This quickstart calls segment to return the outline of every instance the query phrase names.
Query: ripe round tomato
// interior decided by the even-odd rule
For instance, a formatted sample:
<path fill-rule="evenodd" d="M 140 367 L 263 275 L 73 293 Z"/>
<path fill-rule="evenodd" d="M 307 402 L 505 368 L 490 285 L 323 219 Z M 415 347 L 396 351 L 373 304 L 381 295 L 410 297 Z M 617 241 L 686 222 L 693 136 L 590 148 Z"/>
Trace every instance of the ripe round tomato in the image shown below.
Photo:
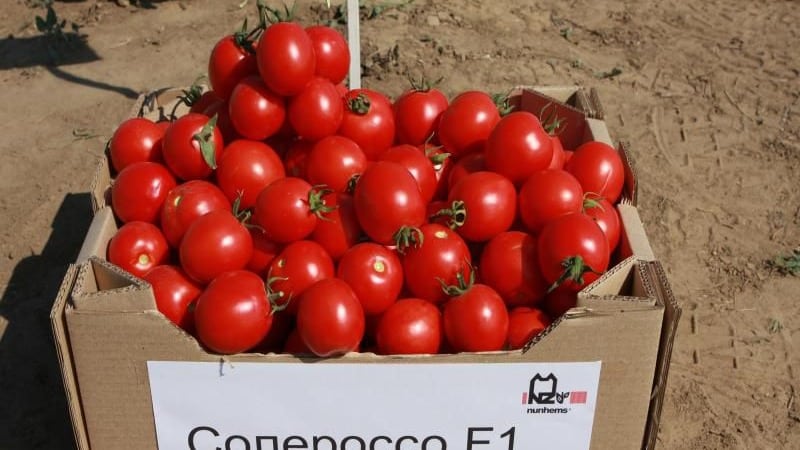
<path fill-rule="evenodd" d="M 224 37 L 217 42 L 211 52 L 208 65 L 208 78 L 212 89 L 221 99 L 227 99 L 231 94 L 235 86 L 244 78 L 258 73 L 255 55 L 249 52 L 238 44 L 235 36 L 231 35 Z"/>
<path fill-rule="evenodd" d="M 311 185 L 303 179 L 292 177 L 277 179 L 261 191 L 257 197 L 253 217 L 253 222 L 262 228 L 267 238 L 278 243 L 289 243 L 306 238 L 314 231 L 319 219 L 332 211 L 332 207 L 326 204 L 323 197 L 327 192 Z"/>
<path fill-rule="evenodd" d="M 367 89 L 356 89 L 350 91 L 344 96 L 345 108 L 344 114 L 338 134 L 350 138 L 358 144 L 369 160 L 378 160 L 382 152 L 392 146 L 395 136 L 395 122 L 391 103 L 387 97 L 379 92 Z"/>
<path fill-rule="evenodd" d="M 417 147 L 410 145 L 399 145 L 390 148 L 382 153 L 379 160 L 395 162 L 404 166 L 416 180 L 423 199 L 425 203 L 431 202 L 436 192 L 437 183 L 435 169 L 430 159 Z"/>
<path fill-rule="evenodd" d="M 163 139 L 163 156 L 167 165 L 174 174 L 182 180 L 203 179 L 208 177 L 216 167 L 216 162 L 221 155 L 224 147 L 222 135 L 212 119 L 203 114 L 189 113 L 179 118 L 167 129 Z"/>
<path fill-rule="evenodd" d="M 212 281 L 196 301 L 195 316 L 197 335 L 200 342 L 213 351 L 222 354 L 232 354 L 247 351 L 261 342 L 269 331 L 273 319 L 272 308 L 262 279 L 251 272 L 243 270 L 234 270 L 222 274 Z"/>
<path fill-rule="evenodd" d="M 447 152 L 452 154 L 456 159 L 463 155 L 477 151 L 483 151 L 487 140 L 500 118 L 498 110 L 493 100 L 488 94 L 478 91 L 466 91 L 454 98 L 441 117 L 438 132 L 439 140 Z"/>
<path fill-rule="evenodd" d="M 181 184 L 169 191 L 163 205 L 160 223 L 165 236 L 173 248 L 178 248 L 182 238 L 189 226 L 198 218 L 209 212 L 216 210 L 231 211 L 231 204 L 223 193 L 215 184 L 202 180 L 193 180 Z"/>
<path fill-rule="evenodd" d="M 286 176 L 306 179 L 307 165 L 308 156 L 316 143 L 302 139 L 297 139 L 291 143 L 283 159 L 284 161 Z"/>
<path fill-rule="evenodd" d="M 158 162 L 162 160 L 161 143 L 164 133 L 162 128 L 150 120 L 143 118 L 132 118 L 124 121 L 119 125 L 109 141 L 109 154 L 113 168 L 118 172 L 130 165 L 137 162 Z"/>
<path fill-rule="evenodd" d="M 316 77 L 309 82 L 301 92 L 289 100 L 288 111 L 288 117 L 292 127 L 298 136 L 312 141 L 316 141 L 335 134 L 341 125 L 344 113 L 344 106 L 334 84 L 324 78 Z"/>
<path fill-rule="evenodd" d="M 374 163 L 367 168 L 357 182 L 354 194 L 356 213 L 363 231 L 374 241 L 384 245 L 392 245 L 395 241 L 395 234 L 403 227 L 418 227 L 426 221 L 426 206 L 416 181 L 409 171 L 401 165 L 393 162 L 381 161 Z"/>
<path fill-rule="evenodd" d="M 149 271 L 158 265 L 165 264 L 169 257 L 169 246 L 165 238 L 159 229 L 151 223 L 139 221 L 133 221 L 125 224 L 115 233 L 108 243 L 108 260 L 114 264 L 134 275 L 141 278 Z"/>
<path fill-rule="evenodd" d="M 517 231 L 508 231 L 497 235 L 486 244 L 481 255 L 479 273 L 481 281 L 496 290 L 501 296 L 509 307 L 535 304 L 542 300 L 549 286 L 545 283 L 538 265 L 538 260 L 536 252 L 537 242 L 535 237 L 526 233 Z"/>
<path fill-rule="evenodd" d="M 461 236 L 468 241 L 479 242 L 487 241 L 496 235 L 511 228 L 516 216 L 517 206 L 516 191 L 513 184 L 505 177 L 497 173 L 484 171 L 470 174 L 466 176 L 451 189 L 448 196 L 448 201 L 452 205 L 456 202 L 463 202 L 463 221 L 459 214 L 455 214 L 455 210 L 460 209 L 455 207 L 451 222 Z"/>
<path fill-rule="evenodd" d="M 552 144 L 553 151 L 553 155 L 549 165 L 547 168 L 550 169 L 563 169 L 566 162 L 566 155 L 561 140 L 558 136 L 550 136 Z"/>
<path fill-rule="evenodd" d="M 584 213 L 594 220 L 604 233 L 608 241 L 609 247 L 609 252 L 613 253 L 620 241 L 621 227 L 620 217 L 616 208 L 604 198 L 591 198 L 591 196 L 584 201 Z"/>
<path fill-rule="evenodd" d="M 314 354 L 321 357 L 335 356 L 357 350 L 364 335 L 365 325 L 365 319 L 363 310 L 356 295 L 347 283 L 337 278 L 330 278 L 316 282 L 306 289 L 300 299 L 297 314 L 297 329 L 303 341 Z"/>
<path fill-rule="evenodd" d="M 271 91 L 283 96 L 292 96 L 300 93 L 315 74 L 316 58 L 313 41 L 301 26 L 292 22 L 281 22 L 273 24 L 266 29 L 258 43 L 256 50 L 257 63 L 260 75 Z"/>
<path fill-rule="evenodd" d="M 334 209 L 325 215 L 325 219 L 319 220 L 310 238 L 320 244 L 328 253 L 334 261 L 338 261 L 346 251 L 359 242 L 362 233 L 355 210 L 354 200 L 351 194 L 332 192 L 323 197 L 325 204 Z"/>
<path fill-rule="evenodd" d="M 552 141 L 535 115 L 529 112 L 517 111 L 504 116 L 495 126 L 488 139 L 486 147 L 486 165 L 488 169 L 503 175 L 516 185 L 522 184 L 532 173 L 547 168 L 553 157 Z"/>
<path fill-rule="evenodd" d="M 179 249 L 181 266 L 192 279 L 202 284 L 207 284 L 222 273 L 245 268 L 252 256 L 253 246 L 251 235 L 247 228 L 234 216 L 229 211 L 215 210 L 197 218 L 187 230 L 181 241 Z"/>
<path fill-rule="evenodd" d="M 403 287 L 403 270 L 400 260 L 394 251 L 378 244 L 366 242 L 355 245 L 342 256 L 337 269 L 337 277 L 346 282 L 354 291 L 367 315 L 374 315 L 382 313 L 396 301 Z"/>
<path fill-rule="evenodd" d="M 608 267 L 610 256 L 606 236 L 592 218 L 580 213 L 572 213 L 560 217 L 549 222 L 542 230 L 538 238 L 537 248 L 540 267 L 545 280 L 550 286 L 559 285 L 577 291 L 598 278 Z"/>
<path fill-rule="evenodd" d="M 443 318 L 443 326 L 447 340 L 453 351 L 458 352 L 473 352 L 502 350 L 507 338 L 509 323 L 508 311 L 501 297 L 491 288 L 482 284 L 476 284 L 469 286 L 461 286 L 458 293 L 454 292 L 452 297 L 447 302 L 444 307 Z"/>
<path fill-rule="evenodd" d="M 344 80 L 348 73 L 350 62 L 350 53 L 348 45 L 343 35 L 336 30 L 330 27 L 321 25 L 315 25 L 304 29 L 313 42 L 315 58 L 315 75 L 329 80 L 334 84 L 339 84 Z"/>
<path fill-rule="evenodd" d="M 448 186 L 448 190 L 453 188 L 459 181 L 468 175 L 476 172 L 487 171 L 486 162 L 486 152 L 474 152 L 463 156 L 456 162 L 452 166 L 448 174 L 447 180 Z"/>
<path fill-rule="evenodd" d="M 277 133 L 282 127 L 286 117 L 286 103 L 284 98 L 269 90 L 259 77 L 254 75 L 245 78 L 234 88 L 229 101 L 228 109 L 230 120 L 235 130 L 243 137 L 253 140 L 263 140 Z"/>
<path fill-rule="evenodd" d="M 286 246 L 273 260 L 268 267 L 266 276 L 271 291 L 282 299 L 277 303 L 287 306 L 285 313 L 296 314 L 301 294 L 311 285 L 320 280 L 334 277 L 335 273 L 333 261 L 323 247 L 312 241 L 303 240 L 294 242 Z"/>
<path fill-rule="evenodd" d="M 619 198 L 624 184 L 625 176 L 622 160 L 617 150 L 605 143 L 594 141 L 590 141 L 579 146 L 566 164 L 565 169 L 573 175 L 580 183 L 584 192 L 593 194 L 607 199 L 610 203 L 615 204 Z"/>
<path fill-rule="evenodd" d="M 254 227 L 249 229 L 253 242 L 253 252 L 251 258 L 246 267 L 249 270 L 261 276 L 266 276 L 266 271 L 270 264 L 284 248 L 283 245 L 274 242 L 267 239 L 262 230 Z"/>
<path fill-rule="evenodd" d="M 168 265 L 160 265 L 149 271 L 144 278 L 152 287 L 157 309 L 173 323 L 189 333 L 194 333 L 194 312 L 192 308 L 194 302 L 202 292 L 201 288 L 191 281 L 179 267 Z"/>
<path fill-rule="evenodd" d="M 405 298 L 399 300 L 388 308 L 382 315 L 377 326 L 376 339 L 378 353 L 387 355 L 400 354 L 437 354 L 441 345 L 442 335 L 442 316 L 438 308 L 427 300 L 412 298 Z"/>
<path fill-rule="evenodd" d="M 236 140 L 226 146 L 224 154 L 220 160 L 216 174 L 217 183 L 228 199 L 233 202 L 240 197 L 240 207 L 244 209 L 254 207 L 259 192 L 276 180 L 285 177 L 283 162 L 274 150 L 269 146 L 259 141 L 243 140 Z"/>
<path fill-rule="evenodd" d="M 515 350 L 524 347 L 528 342 L 547 328 L 551 323 L 550 319 L 542 310 L 528 307 L 520 306 L 511 310 L 509 314 L 509 322 L 508 337 L 507 341 L 509 349 Z"/>
<path fill-rule="evenodd" d="M 583 191 L 578 181 L 567 172 L 559 169 L 549 169 L 536 172 L 531 175 L 521 188 L 519 194 L 519 210 L 521 219 L 525 226 L 531 233 L 536 234 L 549 222 L 566 214 L 580 212 L 583 204 Z"/>
<path fill-rule="evenodd" d="M 169 191 L 176 187 L 176 181 L 170 172 L 161 164 L 150 162 L 139 162 L 128 166 L 120 172 L 111 187 L 111 197 L 112 207 L 116 215 L 122 222 L 141 221 L 153 223 L 157 222 L 163 205 Z"/>
<path fill-rule="evenodd" d="M 441 303 L 447 299 L 447 295 L 442 288 L 442 282 L 448 285 L 456 284 L 458 274 L 468 276 L 471 262 L 471 255 L 465 242 L 458 234 L 446 227 L 438 224 L 425 224 L 420 227 L 416 245 L 401 249 L 403 252 L 402 259 L 406 286 L 413 296 L 435 303 Z"/>
<path fill-rule="evenodd" d="M 396 141 L 400 144 L 408 144 L 416 146 L 422 145 L 430 139 L 438 129 L 441 116 L 448 106 L 448 101 L 445 95 L 439 90 L 434 88 L 423 89 L 411 88 L 396 99 L 393 106 L 395 118 L 396 132 Z"/>
<path fill-rule="evenodd" d="M 306 178 L 312 185 L 324 185 L 337 192 L 346 192 L 354 175 L 363 173 L 367 166 L 367 160 L 366 156 L 357 144 L 350 139 L 340 136 L 329 136 L 321 140 L 314 145 L 306 161 Z"/>

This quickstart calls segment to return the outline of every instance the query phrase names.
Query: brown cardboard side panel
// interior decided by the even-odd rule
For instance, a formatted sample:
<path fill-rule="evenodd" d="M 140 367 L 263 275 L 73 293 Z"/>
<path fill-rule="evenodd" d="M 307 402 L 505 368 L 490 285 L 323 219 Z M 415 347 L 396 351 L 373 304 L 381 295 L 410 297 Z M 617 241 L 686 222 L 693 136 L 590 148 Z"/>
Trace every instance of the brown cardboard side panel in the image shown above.
<path fill-rule="evenodd" d="M 651 247 L 638 211 L 636 207 L 630 204 L 620 203 L 617 207 L 622 228 L 620 243 L 620 254 L 633 255 L 639 259 L 647 261 L 651 261 L 655 260 L 655 256 Z"/>
<path fill-rule="evenodd" d="M 619 145 L 619 151 L 622 158 L 625 175 L 625 180 L 623 188 L 623 197 L 628 202 L 635 206 L 637 205 L 638 197 L 638 182 L 634 163 L 630 155 L 629 146 L 627 143 L 623 142 Z"/>
<path fill-rule="evenodd" d="M 92 257 L 106 258 L 106 253 L 107 245 L 109 241 L 117 231 L 117 227 L 111 207 L 104 207 L 96 212 L 83 243 L 76 261 L 77 263 L 81 263 Z"/>
<path fill-rule="evenodd" d="M 107 157 L 103 157 L 98 161 L 90 187 L 90 191 L 92 196 L 92 206 L 95 213 L 102 208 L 111 205 L 110 190 L 112 175 L 112 171 L 111 166 Z"/>
<path fill-rule="evenodd" d="M 88 262 L 80 267 L 72 294 L 72 302 L 77 310 L 104 311 L 128 311 L 137 312 L 157 310 L 151 286 L 147 283 L 125 272 L 108 262 L 92 256 Z"/>

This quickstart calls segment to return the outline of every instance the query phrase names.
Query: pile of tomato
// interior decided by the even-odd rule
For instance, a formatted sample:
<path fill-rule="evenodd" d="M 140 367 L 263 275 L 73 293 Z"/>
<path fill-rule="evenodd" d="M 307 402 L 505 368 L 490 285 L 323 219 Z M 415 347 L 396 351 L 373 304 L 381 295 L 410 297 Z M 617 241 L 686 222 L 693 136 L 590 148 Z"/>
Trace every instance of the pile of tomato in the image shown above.
<path fill-rule="evenodd" d="M 531 112 L 506 110 L 484 91 L 465 91 L 449 100 L 438 88 L 417 84 L 392 101 L 386 94 L 368 89 L 348 89 L 343 85 L 350 59 L 346 42 L 337 30 L 324 26 L 307 27 L 288 20 L 223 37 L 210 52 L 207 91 L 188 90 L 183 101 L 191 106 L 189 113 L 157 122 L 135 117 L 122 122 L 109 142 L 109 157 L 115 174 L 110 200 L 120 227 L 108 244 L 108 260 L 151 284 L 159 311 L 211 351 L 223 354 L 246 352 L 281 352 L 329 357 L 359 350 L 387 354 L 426 354 L 519 349 L 575 303 L 576 293 L 606 270 L 620 237 L 620 223 L 615 207 L 624 184 L 623 164 L 615 148 L 600 142 L 587 142 L 575 149 L 564 149 L 558 136 L 559 123 L 546 123 Z"/>

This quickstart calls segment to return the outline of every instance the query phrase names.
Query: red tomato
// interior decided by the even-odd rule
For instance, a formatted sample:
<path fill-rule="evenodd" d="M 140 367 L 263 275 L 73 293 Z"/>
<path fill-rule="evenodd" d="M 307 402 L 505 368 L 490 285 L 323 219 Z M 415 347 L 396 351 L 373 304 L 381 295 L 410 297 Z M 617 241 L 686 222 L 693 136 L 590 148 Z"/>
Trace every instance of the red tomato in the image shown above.
<path fill-rule="evenodd" d="M 210 118 L 216 115 L 217 119 L 216 127 L 219 129 L 223 142 L 230 142 L 243 137 L 236 131 L 231 122 L 229 112 L 229 103 L 227 100 L 226 101 L 219 100 L 208 105 L 202 112 L 202 113 Z"/>
<path fill-rule="evenodd" d="M 441 117 L 438 132 L 439 139 L 447 152 L 452 154 L 456 159 L 463 155 L 477 151 L 483 151 L 486 142 L 495 126 L 500 119 L 499 112 L 492 98 L 487 93 L 476 91 L 468 91 L 458 95 L 450 104 Z"/>
<path fill-rule="evenodd" d="M 504 116 L 496 125 L 489 136 L 486 147 L 486 165 L 488 169 L 504 176 L 517 185 L 521 184 L 533 173 L 547 168 L 553 156 L 552 141 L 535 115 L 524 111 L 517 111 Z"/>
<path fill-rule="evenodd" d="M 336 30 L 330 27 L 321 25 L 306 27 L 305 31 L 311 39 L 314 47 L 315 61 L 315 75 L 329 80 L 334 84 L 340 83 L 344 80 L 348 73 L 350 62 L 350 53 L 348 45 L 343 35 Z"/>
<path fill-rule="evenodd" d="M 521 219 L 525 226 L 531 233 L 536 234 L 549 222 L 564 215 L 581 211 L 583 200 L 583 191 L 578 181 L 567 172 L 559 169 L 549 169 L 533 173 L 519 190 L 519 210 Z"/>
<path fill-rule="evenodd" d="M 272 321 L 272 308 L 262 279 L 251 272 L 242 270 L 234 270 L 222 274 L 212 281 L 196 301 L 195 318 L 198 339 L 204 345 L 216 353 L 231 354 L 247 351 L 261 342 L 269 331 Z"/>
<path fill-rule="evenodd" d="M 501 297 L 491 288 L 482 284 L 475 284 L 470 286 L 460 286 L 444 306 L 443 325 L 447 340 L 454 352 L 465 352 L 495 351 L 503 349 L 507 336 L 509 325 L 508 311 Z"/>
<path fill-rule="evenodd" d="M 347 283 L 337 278 L 330 278 L 316 282 L 304 291 L 300 299 L 297 315 L 297 329 L 303 341 L 314 354 L 321 357 L 335 356 L 357 350 L 364 335 L 365 325 L 365 319 L 363 310 L 356 295 Z"/>
<path fill-rule="evenodd" d="M 278 353 L 282 352 L 285 344 L 290 334 L 294 328 L 294 317 L 276 310 L 272 315 L 273 319 L 269 330 L 264 339 L 251 351 L 259 353 L 269 353 L 271 352 Z"/>
<path fill-rule="evenodd" d="M 287 176 L 306 179 L 307 163 L 308 157 L 315 143 L 304 139 L 296 139 L 289 147 L 284 158 L 285 171 Z"/>
<path fill-rule="evenodd" d="M 195 100 L 191 104 L 189 112 L 196 113 L 201 113 L 205 114 L 206 110 L 213 105 L 224 101 L 212 90 L 203 93 Z M 209 117 L 213 116 L 212 113 Z"/>
<path fill-rule="evenodd" d="M 153 223 L 157 222 L 163 205 L 169 191 L 176 186 L 176 181 L 170 172 L 161 164 L 150 162 L 141 162 L 132 164 L 121 171 L 111 186 L 111 197 L 112 207 L 116 215 L 122 222 L 141 221 Z"/>
<path fill-rule="evenodd" d="M 453 188 L 459 181 L 468 175 L 476 172 L 487 171 L 486 162 L 486 152 L 475 152 L 463 156 L 454 164 L 452 166 L 448 174 L 447 183 L 448 181 L 448 190 Z"/>
<path fill-rule="evenodd" d="M 231 204 L 221 190 L 215 185 L 203 180 L 193 180 L 181 184 L 169 191 L 165 200 L 161 214 L 160 222 L 162 230 L 168 241 L 173 248 L 178 248 L 182 238 L 189 226 L 198 218 L 209 212 L 217 210 L 231 211 Z"/>
<path fill-rule="evenodd" d="M 163 139 L 163 156 L 167 165 L 174 174 L 182 180 L 203 179 L 208 177 L 216 167 L 216 162 L 221 155 L 224 147 L 222 136 L 214 121 L 203 114 L 189 113 L 174 121 L 167 130 Z"/>
<path fill-rule="evenodd" d="M 566 164 L 565 169 L 573 175 L 580 183 L 584 192 L 606 198 L 610 203 L 615 204 L 619 198 L 624 184 L 625 176 L 622 160 L 617 150 L 605 143 L 594 141 L 590 141 L 579 146 Z"/>
<path fill-rule="evenodd" d="M 352 247 L 342 256 L 337 269 L 337 277 L 345 281 L 354 291 L 367 315 L 374 315 L 382 313 L 396 301 L 403 287 L 403 270 L 400 260 L 395 252 L 379 244 L 365 242 Z"/>
<path fill-rule="evenodd" d="M 440 90 L 433 88 L 423 89 L 411 88 L 396 99 L 393 106 L 395 118 L 396 132 L 396 141 L 400 144 L 421 145 L 428 141 L 438 129 L 441 116 L 448 106 L 448 101 L 446 97 Z"/>
<path fill-rule="evenodd" d="M 266 271 L 270 264 L 284 248 L 283 245 L 274 242 L 267 239 L 262 230 L 255 228 L 249 228 L 253 242 L 253 252 L 251 258 L 246 267 L 249 270 L 261 276 L 266 276 Z"/>
<path fill-rule="evenodd" d="M 321 140 L 314 145 L 306 161 L 306 177 L 312 185 L 325 185 L 336 192 L 346 192 L 354 175 L 363 173 L 367 166 L 367 160 L 366 156 L 357 144 L 350 139 L 340 136 L 329 136 Z"/>
<path fill-rule="evenodd" d="M 441 345 L 442 335 L 442 315 L 436 306 L 425 300 L 413 298 L 404 298 L 391 305 L 381 317 L 377 327 L 376 338 L 378 353 L 387 355 L 398 354 L 437 354 Z"/>
<path fill-rule="evenodd" d="M 312 240 L 322 245 L 334 261 L 338 261 L 346 251 L 358 243 L 362 235 L 361 229 L 358 220 L 352 195 L 344 193 L 329 193 L 323 197 L 325 204 L 334 209 L 325 215 L 325 219 L 319 220 L 311 236 Z"/>
<path fill-rule="evenodd" d="M 436 178 L 437 186 L 435 191 L 434 198 L 438 200 L 446 199 L 449 188 L 448 183 L 449 175 L 454 166 L 454 161 L 449 154 L 445 153 L 442 147 L 436 147 L 425 144 L 420 146 L 420 150 L 428 156 L 432 163 L 436 174 Z"/>
<path fill-rule="evenodd" d="M 574 151 L 566 150 L 565 148 L 564 153 L 564 167 L 566 167 L 566 165 L 572 157 L 574 153 Z"/>
<path fill-rule="evenodd" d="M 334 84 L 324 78 L 317 77 L 311 80 L 300 93 L 290 99 L 288 107 L 288 117 L 292 127 L 298 136 L 312 141 L 316 141 L 335 134 L 341 125 L 344 113 L 344 106 Z"/>
<path fill-rule="evenodd" d="M 241 209 L 254 207 L 258 195 L 263 189 L 276 180 L 285 177 L 283 162 L 274 150 L 269 146 L 259 141 L 243 140 L 237 140 L 228 144 L 220 161 L 216 174 L 217 183 L 230 201 L 235 202 L 239 197 Z"/>
<path fill-rule="evenodd" d="M 436 172 L 430 159 L 417 147 L 410 145 L 401 145 L 390 148 L 381 154 L 379 160 L 399 163 L 409 171 L 416 181 L 425 203 L 431 202 L 436 192 L 437 183 L 436 178 Z"/>
<path fill-rule="evenodd" d="M 456 284 L 458 273 L 466 277 L 469 273 L 469 267 L 471 263 L 471 255 L 465 242 L 459 235 L 448 228 L 438 224 L 425 224 L 420 227 L 416 245 L 412 245 L 403 249 L 403 263 L 405 284 L 412 295 L 435 303 L 441 303 L 447 299 L 447 295 L 442 288 L 442 282 L 449 285 Z"/>
<path fill-rule="evenodd" d="M 113 168 L 118 172 L 130 165 L 137 162 L 158 162 L 162 161 L 161 150 L 161 141 L 165 132 L 160 126 L 145 118 L 131 118 L 122 122 L 114 133 L 109 142 L 109 154 Z"/>
<path fill-rule="evenodd" d="M 115 233 L 108 243 L 108 260 L 114 264 L 134 275 L 141 278 L 149 271 L 158 265 L 165 264 L 169 257 L 169 246 L 161 231 L 154 225 L 147 222 L 133 221 L 125 224 Z"/>
<path fill-rule="evenodd" d="M 297 328 L 294 328 L 289 334 L 284 345 L 283 349 L 283 353 L 299 356 L 300 355 L 313 355 L 313 353 L 303 341 Z"/>
<path fill-rule="evenodd" d="M 542 306 L 549 317 L 556 318 L 560 317 L 565 314 L 568 310 L 576 306 L 577 300 L 577 292 L 569 286 L 562 285 L 548 293 L 546 296 Z"/>
<path fill-rule="evenodd" d="M 507 342 L 509 349 L 515 350 L 524 347 L 528 342 L 547 328 L 551 323 L 550 318 L 542 311 L 538 309 L 520 306 L 511 310 L 509 314 L 509 325 Z"/>
<path fill-rule="evenodd" d="M 604 198 L 591 198 L 591 196 L 584 201 L 584 213 L 594 220 L 606 236 L 608 243 L 609 252 L 613 253 L 620 241 L 621 227 L 620 217 L 616 208 Z"/>
<path fill-rule="evenodd" d="M 256 48 L 257 63 L 260 74 L 267 86 L 274 92 L 283 96 L 292 96 L 300 93 L 315 74 L 316 58 L 313 41 L 301 26 L 292 22 L 280 22 L 269 26 L 264 32 Z"/>
<path fill-rule="evenodd" d="M 345 108 L 343 119 L 338 134 L 350 138 L 358 144 L 369 160 L 378 160 L 382 152 L 387 149 L 394 143 L 395 131 L 395 122 L 391 103 L 387 97 L 379 92 L 367 89 L 356 89 L 349 92 L 344 96 Z"/>
<path fill-rule="evenodd" d="M 401 165 L 393 162 L 380 161 L 369 166 L 358 180 L 354 194 L 356 212 L 361 226 L 364 231 L 373 241 L 385 245 L 392 245 L 395 241 L 395 234 L 403 227 L 418 227 L 426 221 L 426 206 L 416 181 L 409 171 Z"/>
<path fill-rule="evenodd" d="M 574 213 L 562 216 L 548 223 L 542 230 L 538 238 L 537 250 L 540 267 L 545 280 L 550 285 L 561 285 L 571 289 L 577 291 L 598 278 L 608 267 L 610 257 L 608 247 L 608 242 L 604 233 L 592 218 L 580 213 Z"/>
<path fill-rule="evenodd" d="M 253 140 L 263 140 L 277 133 L 282 127 L 286 117 L 286 103 L 284 98 L 269 90 L 260 78 L 254 75 L 243 79 L 234 89 L 230 97 L 228 110 L 231 123 L 236 131 L 245 138 Z"/>
<path fill-rule="evenodd" d="M 450 223 L 463 238 L 469 241 L 478 242 L 486 241 L 498 234 L 511 228 L 516 216 L 517 206 L 516 191 L 513 184 L 508 179 L 497 173 L 483 171 L 467 175 L 450 190 L 448 200 L 453 207 L 453 215 Z M 454 204 L 462 201 L 461 208 Z"/>
<path fill-rule="evenodd" d="M 191 278 L 203 284 L 207 284 L 222 273 L 245 268 L 252 256 L 253 246 L 251 235 L 247 228 L 234 216 L 229 211 L 215 210 L 197 218 L 187 230 L 181 241 L 179 249 L 181 266 Z"/>
<path fill-rule="evenodd" d="M 225 99 L 229 97 L 237 84 L 243 79 L 249 76 L 259 74 L 255 56 L 237 42 L 237 38 L 232 35 L 224 37 L 217 42 L 211 52 L 208 65 L 208 76 L 211 87 L 218 97 Z"/>
<path fill-rule="evenodd" d="M 324 248 L 315 242 L 303 240 L 294 242 L 286 246 L 270 264 L 267 270 L 267 278 L 271 283 L 269 289 L 282 299 L 280 303 L 287 305 L 285 312 L 292 314 L 296 313 L 300 297 L 307 288 L 314 283 L 321 280 L 334 277 L 335 273 L 333 261 Z"/>
<path fill-rule="evenodd" d="M 256 201 L 253 217 L 254 223 L 262 228 L 267 238 L 278 243 L 289 243 L 306 238 L 313 232 L 320 218 L 333 211 L 332 207 L 326 204 L 323 197 L 328 192 L 312 186 L 307 182 L 299 178 L 287 177 L 276 180 L 260 192 Z"/>
<path fill-rule="evenodd" d="M 194 302 L 202 292 L 201 288 L 191 281 L 179 267 L 168 265 L 160 265 L 149 271 L 144 278 L 152 287 L 157 309 L 173 323 L 189 333 L 194 333 L 194 313 L 192 307 Z"/>
<path fill-rule="evenodd" d="M 537 246 L 537 241 L 535 237 L 523 232 L 515 231 L 508 231 L 497 235 L 486 244 L 481 255 L 479 273 L 481 281 L 496 290 L 501 296 L 509 307 L 537 304 L 543 298 L 549 286 L 545 282 L 539 268 L 536 250 Z"/>
<path fill-rule="evenodd" d="M 550 169 L 563 169 L 566 162 L 566 154 L 560 139 L 558 136 L 551 136 L 550 138 L 552 143 L 553 155 L 549 165 L 547 168 Z"/>

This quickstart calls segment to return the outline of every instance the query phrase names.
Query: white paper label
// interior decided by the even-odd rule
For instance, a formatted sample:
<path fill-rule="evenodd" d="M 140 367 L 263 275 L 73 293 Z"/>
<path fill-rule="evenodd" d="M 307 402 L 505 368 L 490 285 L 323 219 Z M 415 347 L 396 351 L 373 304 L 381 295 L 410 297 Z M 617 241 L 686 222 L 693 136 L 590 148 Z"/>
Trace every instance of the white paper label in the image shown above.
<path fill-rule="evenodd" d="M 148 367 L 159 449 L 229 450 L 296 449 L 332 450 L 490 450 L 589 449 L 601 366 L 601 362 L 561 363 L 445 364 L 238 363 L 151 362 Z"/>

